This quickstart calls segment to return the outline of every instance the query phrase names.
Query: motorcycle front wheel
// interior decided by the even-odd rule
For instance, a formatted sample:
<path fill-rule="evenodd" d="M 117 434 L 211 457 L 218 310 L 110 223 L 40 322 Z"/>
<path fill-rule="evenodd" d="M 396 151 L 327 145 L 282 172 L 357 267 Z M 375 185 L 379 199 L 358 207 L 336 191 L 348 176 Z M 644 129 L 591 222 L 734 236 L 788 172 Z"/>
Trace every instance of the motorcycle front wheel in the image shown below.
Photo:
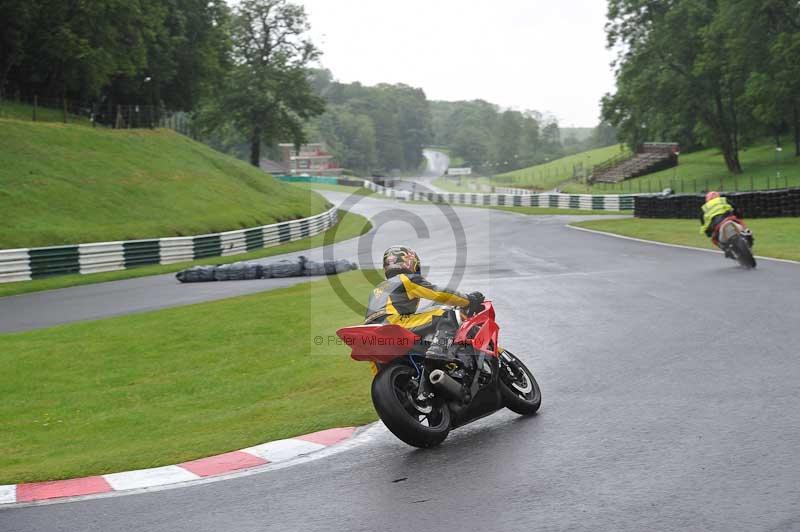
<path fill-rule="evenodd" d="M 500 390 L 505 406 L 514 412 L 521 415 L 531 415 L 537 412 L 541 404 L 541 392 L 539 386 L 532 373 L 519 358 L 505 349 L 500 356 L 500 369 L 499 382 Z"/>
<path fill-rule="evenodd" d="M 756 268 L 756 261 L 753 255 L 750 247 L 746 239 L 740 235 L 733 241 L 732 246 L 734 248 L 734 252 L 739 263 L 746 268 Z"/>
<path fill-rule="evenodd" d="M 396 362 L 381 369 L 374 379 L 372 385 L 372 396 L 373 404 L 380 418 L 389 430 L 402 441 L 414 447 L 427 448 L 439 445 L 449 435 L 451 420 L 450 411 L 446 404 L 435 400 L 422 403 L 417 400 L 418 382 L 417 370 L 401 362 Z"/>

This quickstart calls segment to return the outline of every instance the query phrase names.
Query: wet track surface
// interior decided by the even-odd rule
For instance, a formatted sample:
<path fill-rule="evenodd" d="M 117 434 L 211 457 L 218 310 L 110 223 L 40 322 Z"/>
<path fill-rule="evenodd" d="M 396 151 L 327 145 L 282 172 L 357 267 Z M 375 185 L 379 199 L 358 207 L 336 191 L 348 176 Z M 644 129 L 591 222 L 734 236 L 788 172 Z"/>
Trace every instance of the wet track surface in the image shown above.
<path fill-rule="evenodd" d="M 449 279 L 457 255 L 451 224 L 455 215 L 467 234 L 467 261 L 459 288 L 482 291 L 495 301 L 503 344 L 527 361 L 542 386 L 543 405 L 539 415 L 525 420 L 505 411 L 453 432 L 442 447 L 425 452 L 408 448 L 380 427 L 367 443 L 336 455 L 285 469 L 202 485 L 134 495 L 0 511 L 0 531 L 91 530 L 103 531 L 426 530 L 800 530 L 800 329 L 800 265 L 762 261 L 757 271 L 745 271 L 715 254 L 650 245 L 565 229 L 567 217 L 527 217 L 479 209 L 448 209 L 364 199 L 353 209 L 371 217 L 389 209 L 403 209 L 424 221 L 430 238 L 417 237 L 405 222 L 388 222 L 371 235 L 375 243 L 361 255 L 376 255 L 388 244 L 407 241 L 418 248 L 436 283 Z M 124 282 L 51 292 L 56 301 L 66 297 L 88 317 L 187 303 L 187 299 L 170 299 L 178 291 L 195 300 L 220 298 L 270 287 L 234 283 L 170 288 L 160 277 L 127 291 Z M 48 299 L 42 294 L 17 298 L 34 321 Z M 337 245 L 337 257 L 354 258 L 358 253 L 356 241 Z M 1 299 L 2 322 L 13 314 Z"/>

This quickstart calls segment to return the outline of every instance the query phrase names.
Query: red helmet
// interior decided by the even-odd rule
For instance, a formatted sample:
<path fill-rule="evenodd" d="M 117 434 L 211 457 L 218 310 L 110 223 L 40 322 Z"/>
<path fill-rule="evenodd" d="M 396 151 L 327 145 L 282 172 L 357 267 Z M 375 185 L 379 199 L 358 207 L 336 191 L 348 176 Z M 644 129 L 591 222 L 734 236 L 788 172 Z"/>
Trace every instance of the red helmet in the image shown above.
<path fill-rule="evenodd" d="M 715 191 L 710 191 L 706 194 L 705 199 L 706 203 L 707 202 L 720 197 L 720 193 Z"/>
<path fill-rule="evenodd" d="M 383 257 L 383 267 L 386 279 L 402 273 L 411 274 L 420 272 L 421 262 L 416 252 L 411 248 L 404 246 L 392 246 L 385 251 Z"/>

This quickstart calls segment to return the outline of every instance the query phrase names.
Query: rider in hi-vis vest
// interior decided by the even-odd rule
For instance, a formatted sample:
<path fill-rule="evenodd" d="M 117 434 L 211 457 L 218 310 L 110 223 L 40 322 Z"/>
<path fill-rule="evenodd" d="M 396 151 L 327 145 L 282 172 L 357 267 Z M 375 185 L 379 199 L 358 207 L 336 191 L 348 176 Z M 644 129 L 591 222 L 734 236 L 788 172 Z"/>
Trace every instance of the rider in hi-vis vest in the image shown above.
<path fill-rule="evenodd" d="M 712 191 L 707 194 L 705 203 L 701 209 L 701 232 L 707 236 L 712 237 L 719 223 L 735 213 L 735 207 L 725 198 L 720 196 L 718 192 Z"/>

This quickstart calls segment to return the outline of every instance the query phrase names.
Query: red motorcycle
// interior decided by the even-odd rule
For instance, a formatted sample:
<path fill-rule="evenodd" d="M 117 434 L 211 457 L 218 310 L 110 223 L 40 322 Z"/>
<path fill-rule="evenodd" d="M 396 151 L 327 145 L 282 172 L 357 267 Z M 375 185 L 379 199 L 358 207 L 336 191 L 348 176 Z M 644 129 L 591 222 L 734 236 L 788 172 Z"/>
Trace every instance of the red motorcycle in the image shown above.
<path fill-rule="evenodd" d="M 514 354 L 498 346 L 499 328 L 495 321 L 495 312 L 491 301 L 485 301 L 479 311 L 470 316 L 452 308 L 448 308 L 459 326 L 451 348 L 455 360 L 446 363 L 427 359 L 425 354 L 432 340 L 430 336 L 423 338 L 397 325 L 362 325 L 339 329 L 336 334 L 352 349 L 351 356 L 354 360 L 373 362 L 378 370 L 373 380 L 371 393 L 374 406 L 381 420 L 394 435 L 409 445 L 424 448 L 436 446 L 445 440 L 451 430 L 469 423 L 505 407 L 521 415 L 533 415 L 541 405 L 541 392 L 533 374 Z"/>

